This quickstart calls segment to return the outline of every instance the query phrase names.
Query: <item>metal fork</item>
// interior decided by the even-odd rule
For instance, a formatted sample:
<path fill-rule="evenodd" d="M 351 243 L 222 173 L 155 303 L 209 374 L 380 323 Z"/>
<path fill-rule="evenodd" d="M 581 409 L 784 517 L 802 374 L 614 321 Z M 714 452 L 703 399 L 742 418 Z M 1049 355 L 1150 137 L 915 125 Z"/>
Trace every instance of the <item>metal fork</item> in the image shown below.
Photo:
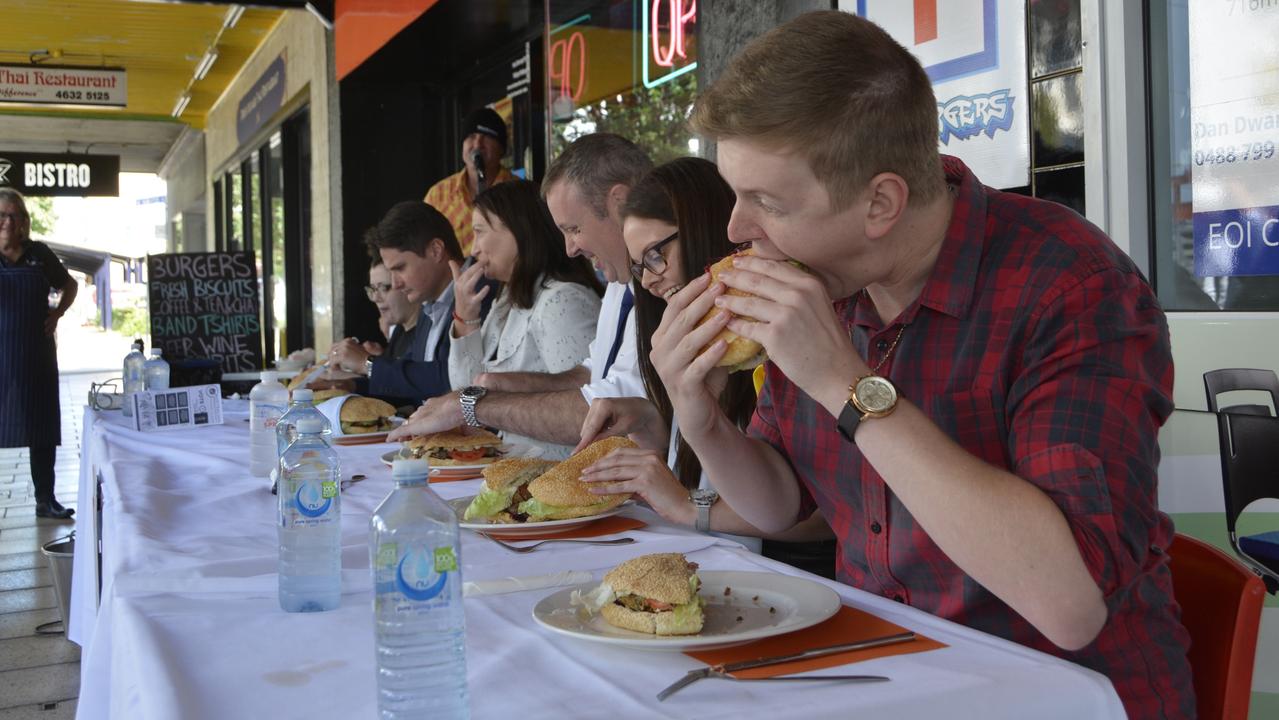
<path fill-rule="evenodd" d="M 607 540 L 563 539 L 551 539 L 543 540 L 527 546 L 518 546 L 505 542 L 490 534 L 481 532 L 479 534 L 511 552 L 520 553 L 530 553 L 540 546 L 549 543 L 570 543 L 600 545 L 622 545 L 634 543 L 634 538 L 626 537 Z"/>

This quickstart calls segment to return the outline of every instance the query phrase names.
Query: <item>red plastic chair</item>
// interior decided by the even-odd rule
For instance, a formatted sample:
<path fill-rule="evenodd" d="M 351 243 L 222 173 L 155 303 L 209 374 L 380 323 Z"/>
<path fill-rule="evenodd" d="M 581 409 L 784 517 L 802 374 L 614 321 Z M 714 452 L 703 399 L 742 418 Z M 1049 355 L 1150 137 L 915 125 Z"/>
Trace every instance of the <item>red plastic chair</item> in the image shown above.
<path fill-rule="evenodd" d="M 1188 656 L 1191 666 L 1199 720 L 1247 719 L 1261 612 L 1266 591 L 1262 581 L 1240 562 L 1209 544 L 1179 533 L 1175 537 L 1169 552 L 1175 597 L 1182 610 L 1181 620 L 1192 638 Z"/>

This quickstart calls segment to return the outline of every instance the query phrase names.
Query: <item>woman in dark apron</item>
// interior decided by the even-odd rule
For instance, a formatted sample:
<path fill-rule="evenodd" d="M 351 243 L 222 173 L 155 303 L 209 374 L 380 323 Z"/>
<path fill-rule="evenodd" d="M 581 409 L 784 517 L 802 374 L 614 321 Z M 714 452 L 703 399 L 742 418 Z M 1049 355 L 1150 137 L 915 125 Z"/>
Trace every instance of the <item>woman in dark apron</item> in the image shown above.
<path fill-rule="evenodd" d="M 56 447 L 60 444 L 60 411 L 57 362 L 54 335 L 58 321 L 75 299 L 78 285 L 47 245 L 29 239 L 30 219 L 22 194 L 9 188 L 0 188 L 0 447 L 29 447 L 37 517 L 69 519 L 75 511 L 61 505 L 54 496 Z M 50 308 L 48 298 L 50 289 L 62 291 L 57 308 Z"/>

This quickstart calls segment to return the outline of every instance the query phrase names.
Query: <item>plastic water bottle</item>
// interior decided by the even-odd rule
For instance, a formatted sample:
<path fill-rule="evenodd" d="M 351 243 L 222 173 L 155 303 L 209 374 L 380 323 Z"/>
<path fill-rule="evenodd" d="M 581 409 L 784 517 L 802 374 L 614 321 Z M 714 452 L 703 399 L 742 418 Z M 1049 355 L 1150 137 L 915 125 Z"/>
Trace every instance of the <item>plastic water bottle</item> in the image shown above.
<path fill-rule="evenodd" d="M 147 359 L 141 352 L 142 345 L 136 342 L 132 344 L 131 351 L 125 358 L 123 364 L 123 389 L 124 393 L 123 412 L 125 416 L 129 417 L 133 416 L 133 395 L 137 392 L 145 390 L 144 367 Z"/>
<path fill-rule="evenodd" d="M 465 656 L 465 619 L 463 607 L 459 532 L 456 514 L 428 487 L 429 464 L 427 460 L 395 460 L 392 472 L 396 487 L 375 510 L 370 522 L 370 558 L 375 592 L 374 609 L 379 713 L 384 720 L 427 717 L 444 720 L 469 717 Z"/>
<path fill-rule="evenodd" d="M 162 349 L 153 347 L 150 351 L 150 358 L 145 361 L 143 369 L 144 381 L 144 390 L 163 390 L 169 388 L 170 370 L 168 363 L 162 359 Z"/>
<path fill-rule="evenodd" d="M 296 428 L 297 422 L 304 418 L 313 417 L 321 420 L 323 427 L 322 435 L 327 442 L 332 434 L 330 420 L 313 405 L 313 391 L 309 389 L 299 389 L 292 392 L 292 396 L 287 410 L 280 418 L 275 426 L 277 458 L 282 457 L 286 449 L 297 437 L 298 433 Z"/>
<path fill-rule="evenodd" d="M 279 603 L 286 612 L 316 612 L 336 609 L 340 604 L 341 589 L 340 488 L 340 470 L 338 457 L 323 437 L 324 424 L 314 418 L 305 418 L 298 422 L 298 437 L 286 450 L 280 462 L 280 480 L 278 497 L 279 583 Z"/>
<path fill-rule="evenodd" d="M 261 371 L 261 381 L 250 390 L 250 474 L 260 477 L 267 477 L 279 458 L 276 435 L 276 425 L 287 408 L 289 397 L 288 389 L 278 381 L 278 374 L 274 371 Z"/>

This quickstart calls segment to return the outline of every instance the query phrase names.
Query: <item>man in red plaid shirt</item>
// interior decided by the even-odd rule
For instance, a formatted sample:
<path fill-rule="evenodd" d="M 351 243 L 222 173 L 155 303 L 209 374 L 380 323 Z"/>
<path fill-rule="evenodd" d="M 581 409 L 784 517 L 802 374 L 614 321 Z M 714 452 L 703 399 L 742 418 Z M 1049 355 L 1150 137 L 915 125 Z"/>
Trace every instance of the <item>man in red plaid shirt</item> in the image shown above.
<path fill-rule="evenodd" d="M 653 341 L 653 355 L 684 434 L 734 514 L 764 532 L 779 532 L 819 507 L 840 539 L 838 573 L 842 581 L 1096 669 L 1109 677 L 1132 718 L 1183 718 L 1196 712 L 1183 630 L 1165 555 L 1174 529 L 1156 504 L 1157 430 L 1171 411 L 1172 366 L 1166 320 L 1150 288 L 1131 261 L 1102 232 L 1063 206 L 987 189 L 957 158 L 939 158 L 936 102 L 928 78 L 916 60 L 876 25 L 846 13 L 822 12 L 803 16 L 752 42 L 699 100 L 692 121 L 699 132 L 717 140 L 721 171 L 738 196 L 728 233 L 737 242 L 753 242 L 758 257 L 741 259 L 712 287 L 704 275 L 673 297 Z M 726 346 L 710 340 L 724 327 L 761 343 L 768 352 L 767 381 L 748 434 L 722 415 L 715 400 L 724 370 L 713 367 Z M 699 328 L 696 321 L 715 305 L 726 311 Z M 751 292 L 755 297 L 725 295 L 725 286 Z M 807 273 L 783 261 L 802 261 Z"/>

